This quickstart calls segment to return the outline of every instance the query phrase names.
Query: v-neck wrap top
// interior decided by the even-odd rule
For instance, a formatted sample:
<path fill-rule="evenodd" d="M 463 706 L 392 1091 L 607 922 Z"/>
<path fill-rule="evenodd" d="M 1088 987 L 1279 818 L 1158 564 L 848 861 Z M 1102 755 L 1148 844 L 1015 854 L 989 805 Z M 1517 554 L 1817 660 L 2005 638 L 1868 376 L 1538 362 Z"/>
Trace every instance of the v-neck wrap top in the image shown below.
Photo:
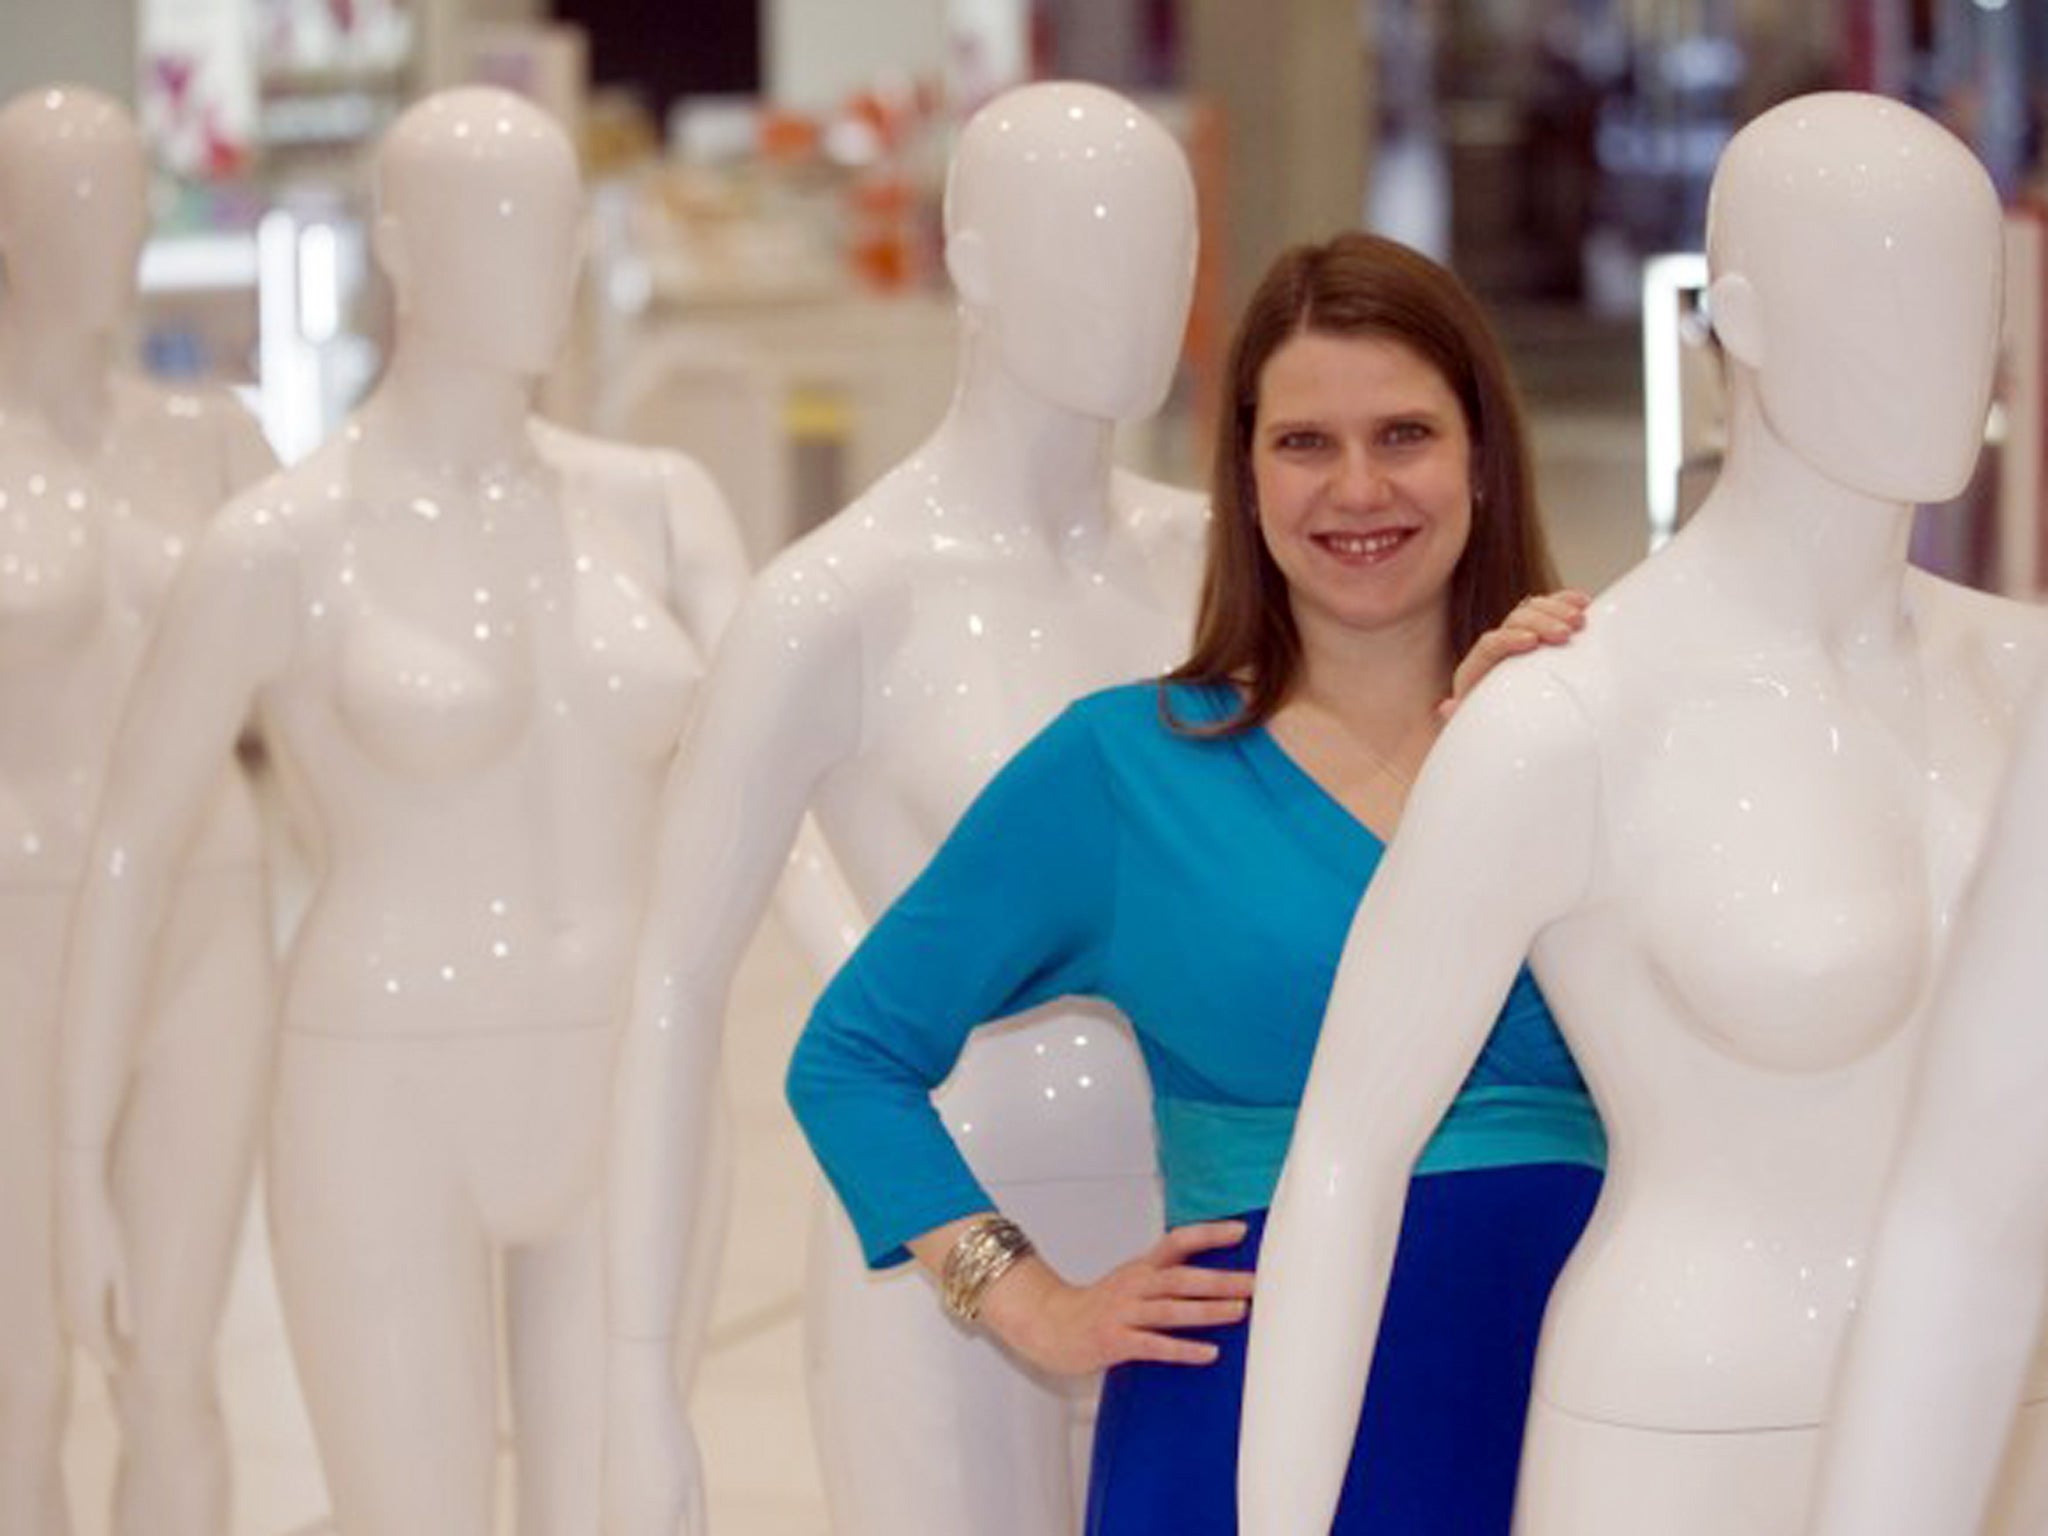
<path fill-rule="evenodd" d="M 1214 739 L 1175 729 L 1165 715 L 1195 726 L 1222 718 L 1235 703 L 1227 690 L 1146 682 L 1101 691 L 1071 706 L 1006 764 L 824 992 L 798 1044 L 787 1078 L 790 1102 L 876 1268 L 903 1262 L 908 1238 L 993 1205 L 930 1102 L 974 1029 L 1066 995 L 1106 999 L 1129 1019 L 1149 1069 L 1169 1225 L 1265 1208 L 1276 1184 L 1346 933 L 1385 845 L 1292 760 L 1263 727 Z M 1483 1052 L 1416 1167 L 1421 1174 L 1544 1162 L 1602 1165 L 1605 1141 L 1586 1088 L 1526 967 L 1518 974 Z"/>

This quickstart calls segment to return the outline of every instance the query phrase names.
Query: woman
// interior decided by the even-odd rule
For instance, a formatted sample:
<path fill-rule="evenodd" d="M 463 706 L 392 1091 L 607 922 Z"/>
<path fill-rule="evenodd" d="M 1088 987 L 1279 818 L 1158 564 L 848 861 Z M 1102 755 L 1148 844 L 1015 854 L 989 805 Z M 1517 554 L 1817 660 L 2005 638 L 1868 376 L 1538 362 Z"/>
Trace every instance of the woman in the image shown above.
<path fill-rule="evenodd" d="M 1215 516 L 1193 655 L 1162 684 L 1136 683 L 1082 700 L 1002 772 L 823 997 L 791 1065 L 790 1098 L 877 1268 L 914 1256 L 939 1278 L 949 1307 L 1046 1371 L 1108 1368 L 1090 1490 L 1091 1530 L 1231 1531 L 1235 1433 L 1252 1265 L 1345 929 L 1441 720 L 1443 705 L 1504 652 L 1570 635 L 1584 601 L 1574 593 L 1525 605 L 1518 628 L 1486 637 L 1525 592 L 1554 585 L 1532 504 L 1523 431 L 1505 366 L 1473 299 L 1442 269 L 1390 242 L 1356 234 L 1286 253 L 1262 282 L 1234 339 L 1214 474 Z M 1535 1332 L 1552 1279 L 1593 1202 L 1603 1148 L 1597 1119 L 1532 983 L 1524 975 L 1415 1181 L 1398 1282 L 1339 1530 L 1506 1532 Z M 1131 1018 L 1152 1075 L 1170 1234 L 1146 1254 L 1091 1283 L 1074 1285 L 1047 1266 L 983 1195 L 927 1100 L 975 1025 L 1059 995 L 1105 996 Z"/>

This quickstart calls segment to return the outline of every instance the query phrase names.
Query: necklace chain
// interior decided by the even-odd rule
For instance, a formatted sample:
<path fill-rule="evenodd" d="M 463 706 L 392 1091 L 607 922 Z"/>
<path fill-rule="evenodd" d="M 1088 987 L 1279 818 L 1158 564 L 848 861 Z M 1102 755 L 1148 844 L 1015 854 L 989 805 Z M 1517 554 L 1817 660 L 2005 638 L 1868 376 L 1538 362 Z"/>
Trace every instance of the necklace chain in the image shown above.
<path fill-rule="evenodd" d="M 1403 797 L 1413 787 L 1414 774 L 1403 769 L 1352 726 L 1343 716 L 1320 706 L 1310 706 L 1321 717 L 1326 729 L 1340 739 L 1346 748 L 1361 755 L 1377 774 L 1398 787 Z M 1412 726 L 1400 739 L 1406 741 L 1414 730 Z M 1433 719 L 1429 722 L 1433 737 L 1435 724 Z"/>

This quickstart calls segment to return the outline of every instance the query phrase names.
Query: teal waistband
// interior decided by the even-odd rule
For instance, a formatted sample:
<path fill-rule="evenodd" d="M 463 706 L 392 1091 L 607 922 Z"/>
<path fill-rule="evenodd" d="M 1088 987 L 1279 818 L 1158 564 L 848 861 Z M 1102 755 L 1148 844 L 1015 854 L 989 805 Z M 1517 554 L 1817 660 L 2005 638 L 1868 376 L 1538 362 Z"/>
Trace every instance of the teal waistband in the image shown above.
<path fill-rule="evenodd" d="M 1252 1106 L 1157 1095 L 1155 1115 L 1169 1226 L 1263 1209 L 1270 1206 L 1298 1111 L 1296 1106 Z M 1459 1096 L 1426 1146 L 1414 1169 L 1417 1176 L 1537 1163 L 1565 1163 L 1604 1168 L 1605 1136 L 1589 1099 L 1582 1091 L 1539 1087 L 1470 1088 Z"/>

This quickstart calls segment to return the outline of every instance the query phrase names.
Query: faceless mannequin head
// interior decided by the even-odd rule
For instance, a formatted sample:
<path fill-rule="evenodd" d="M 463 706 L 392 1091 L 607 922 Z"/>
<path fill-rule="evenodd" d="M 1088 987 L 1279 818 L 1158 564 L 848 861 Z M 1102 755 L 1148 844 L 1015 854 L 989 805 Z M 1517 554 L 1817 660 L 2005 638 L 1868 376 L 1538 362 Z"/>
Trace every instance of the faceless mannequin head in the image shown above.
<path fill-rule="evenodd" d="M 377 220 L 374 245 L 396 293 L 400 329 L 409 347 L 427 343 L 468 362 L 537 374 L 551 365 L 567 325 L 579 252 L 582 191 L 575 156 L 564 133 L 543 111 L 508 92 L 464 87 L 432 95 L 405 112 L 385 135 L 376 157 Z"/>
<path fill-rule="evenodd" d="M 1710 297 L 1717 331 L 1729 354 L 1732 388 L 1753 388 L 1773 433 L 1822 474 L 1866 494 L 1911 501 L 1944 500 L 1964 486 L 1979 451 L 1998 340 L 2002 230 L 1998 200 L 1986 172 L 1958 140 L 1926 117 L 1884 97 L 1834 93 L 1800 98 L 1759 116 L 1728 145 L 1714 180 L 1709 217 Z"/>
<path fill-rule="evenodd" d="M 19 95 L 0 110 L 0 255 L 10 296 L 46 319 L 59 318 L 95 333 L 111 329 L 123 322 L 134 299 L 138 258 L 146 231 L 146 162 L 139 134 L 127 110 L 108 97 L 77 87 L 50 87 Z"/>
<path fill-rule="evenodd" d="M 952 162 L 946 194 L 947 262 L 969 323 L 1026 388 L 1057 405 L 1108 421 L 1144 416 L 1162 403 L 1177 360 L 1192 286 L 1196 241 L 1194 190 L 1184 156 L 1166 131 L 1125 99 L 1097 86 L 1045 82 L 1010 91 L 980 111 L 964 129 Z"/>

